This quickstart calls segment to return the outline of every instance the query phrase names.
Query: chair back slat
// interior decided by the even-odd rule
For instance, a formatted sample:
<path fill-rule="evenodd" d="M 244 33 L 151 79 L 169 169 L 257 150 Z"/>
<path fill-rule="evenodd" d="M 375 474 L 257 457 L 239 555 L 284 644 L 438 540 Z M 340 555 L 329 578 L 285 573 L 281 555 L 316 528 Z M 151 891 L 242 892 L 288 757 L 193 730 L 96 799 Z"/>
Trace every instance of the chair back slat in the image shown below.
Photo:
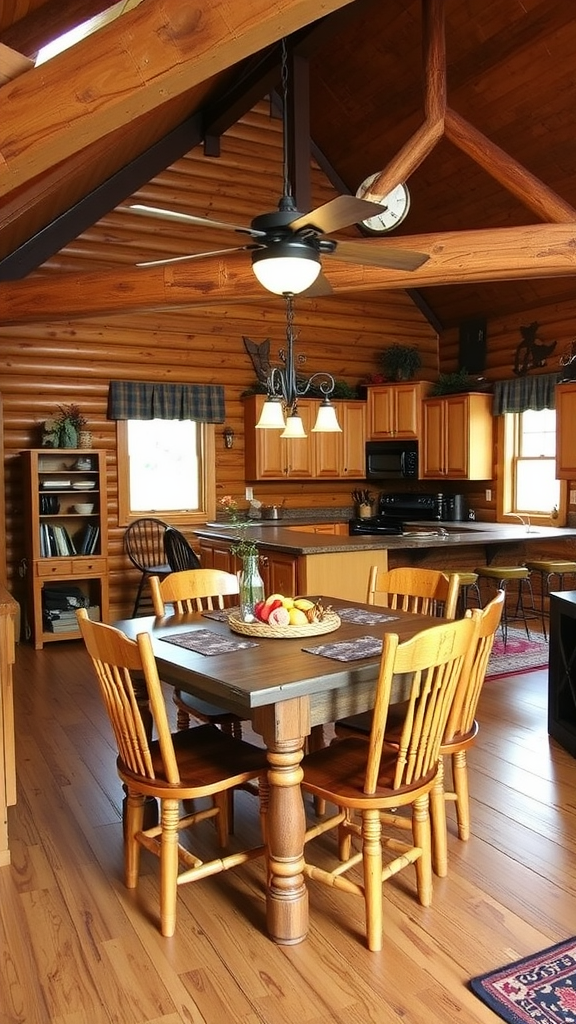
<path fill-rule="evenodd" d="M 172 573 L 162 580 L 153 575 L 149 580 L 155 616 L 165 615 L 166 604 L 172 604 L 178 613 L 220 609 L 224 608 L 224 596 L 239 594 L 239 583 L 236 575 L 220 570 L 199 568 Z"/>
<path fill-rule="evenodd" d="M 495 638 L 503 612 L 506 591 L 500 589 L 490 603 L 483 609 L 474 609 L 467 612 L 467 616 L 474 618 L 478 621 L 478 628 L 476 644 L 468 654 L 456 695 L 452 704 L 446 728 L 445 742 L 456 736 L 468 734 L 473 728 L 478 704 Z"/>
<path fill-rule="evenodd" d="M 156 778 L 148 740 L 149 732 L 143 716 L 143 709 L 148 702 L 162 757 L 164 778 L 171 784 L 177 784 L 180 780 L 164 699 L 149 635 L 145 633 L 139 634 L 134 642 L 114 627 L 90 620 L 85 609 L 78 609 L 77 615 L 80 631 L 95 671 L 104 705 L 112 726 L 121 762 L 130 771 L 151 780 Z M 144 685 L 146 693 L 137 698 Z"/>
<path fill-rule="evenodd" d="M 369 577 L 367 602 L 372 604 L 395 609 L 451 619 L 455 619 L 459 590 L 459 578 L 457 574 L 447 574 L 437 570 L 412 567 L 400 567 L 382 572 L 374 565 L 370 570 Z"/>
<path fill-rule="evenodd" d="M 468 651 L 475 641 L 478 624 L 474 617 L 431 627 L 400 645 L 397 634 L 385 634 L 370 736 L 364 790 L 367 794 L 376 792 L 393 677 L 402 674 L 409 691 L 406 701 L 406 713 L 396 754 L 394 788 L 413 785 L 433 771 L 438 762 L 440 748 L 451 706 Z"/>

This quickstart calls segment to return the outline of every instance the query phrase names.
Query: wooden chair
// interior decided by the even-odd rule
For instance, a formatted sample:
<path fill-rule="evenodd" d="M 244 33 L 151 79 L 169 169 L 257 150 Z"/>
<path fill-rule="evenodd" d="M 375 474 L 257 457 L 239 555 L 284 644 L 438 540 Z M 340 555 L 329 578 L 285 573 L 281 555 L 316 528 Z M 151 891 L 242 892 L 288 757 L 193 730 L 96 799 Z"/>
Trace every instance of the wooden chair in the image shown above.
<path fill-rule="evenodd" d="M 149 581 L 155 615 L 160 616 L 167 614 L 166 605 L 172 605 L 177 613 L 193 612 L 207 610 L 224 609 L 224 596 L 239 594 L 238 576 L 221 570 L 200 568 L 174 572 L 163 579 L 152 575 Z M 238 716 L 199 698 L 176 689 L 173 698 L 177 708 L 177 726 L 179 730 L 189 728 L 191 716 L 202 722 L 219 726 L 222 730 L 239 737 L 242 731 L 241 720 Z"/>
<path fill-rule="evenodd" d="M 495 636 L 501 621 L 506 593 L 500 589 L 491 602 L 483 609 L 469 610 L 465 615 L 478 623 L 475 643 L 469 650 L 458 688 L 450 712 L 440 748 L 440 768 L 435 785 L 435 799 L 432 803 L 433 865 L 437 875 L 444 877 L 447 873 L 447 846 L 446 801 L 455 801 L 459 839 L 467 841 L 470 835 L 470 811 L 466 751 L 475 742 L 479 727 L 475 716 Z M 385 742 L 397 746 L 400 742 L 405 716 L 408 710 L 406 702 L 390 706 L 386 725 Z M 337 738 L 369 734 L 372 723 L 371 712 L 341 720 L 336 725 Z M 453 791 L 446 789 L 445 765 L 443 760 L 451 757 Z"/>
<path fill-rule="evenodd" d="M 137 887 L 141 845 L 160 859 L 160 925 L 163 936 L 172 936 L 175 930 L 177 887 L 240 864 L 264 853 L 264 846 L 234 853 L 204 862 L 179 843 L 179 831 L 207 818 L 215 817 L 220 845 L 224 847 L 227 841 L 228 790 L 259 777 L 265 786 L 266 756 L 262 749 L 227 735 L 210 725 L 171 734 L 149 634 L 141 633 L 134 642 L 115 628 L 89 619 L 85 608 L 77 612 L 80 630 L 98 680 L 101 695 L 108 713 L 118 748 L 117 771 L 127 790 L 126 813 L 124 825 L 124 866 L 125 884 L 129 889 Z M 144 804 L 147 796 L 160 800 L 160 823 L 151 828 L 143 828 Z M 151 742 L 140 697 L 139 682 L 132 679 L 132 673 L 143 675 L 151 718 L 157 739 Z M 179 817 L 179 802 L 202 797 L 212 797 L 212 807 Z"/>
<path fill-rule="evenodd" d="M 414 567 L 401 567 L 381 572 L 376 565 L 370 569 L 367 602 L 374 605 L 431 615 L 437 615 L 447 619 L 455 619 L 459 593 L 459 578 L 457 574 L 446 574 L 437 570 Z"/>
<path fill-rule="evenodd" d="M 133 522 L 126 530 L 124 536 L 124 550 L 133 565 L 140 571 L 141 575 L 133 609 L 132 618 L 137 616 L 144 589 L 144 585 L 151 575 L 166 576 L 172 571 L 167 559 L 164 544 L 165 533 L 168 528 L 167 524 L 161 520 L 150 517 L 143 517 Z"/>
<path fill-rule="evenodd" d="M 453 700 L 469 648 L 474 644 L 477 624 L 472 617 L 431 627 L 401 645 L 397 634 L 385 634 L 370 737 L 352 736 L 309 754 L 302 761 L 304 791 L 336 805 L 339 812 L 306 831 L 306 843 L 330 829 L 338 828 L 339 864 L 331 871 L 315 866 L 306 859 L 304 873 L 311 878 L 365 899 L 367 948 L 376 951 L 382 948 L 382 883 L 404 867 L 415 863 L 418 896 L 422 906 L 429 906 L 432 896 L 432 861 L 429 795 L 433 793 L 439 766 L 440 746 Z M 393 678 L 403 673 L 409 692 L 406 715 L 399 745 L 395 747 L 384 744 L 384 735 Z M 412 843 L 382 834 L 383 823 L 395 828 L 398 808 L 411 807 Z M 346 877 L 349 870 L 362 866 L 361 882 Z M 362 850 L 351 853 L 352 836 L 360 840 Z M 389 849 L 394 856 L 390 862 L 384 863 L 383 848 Z"/>

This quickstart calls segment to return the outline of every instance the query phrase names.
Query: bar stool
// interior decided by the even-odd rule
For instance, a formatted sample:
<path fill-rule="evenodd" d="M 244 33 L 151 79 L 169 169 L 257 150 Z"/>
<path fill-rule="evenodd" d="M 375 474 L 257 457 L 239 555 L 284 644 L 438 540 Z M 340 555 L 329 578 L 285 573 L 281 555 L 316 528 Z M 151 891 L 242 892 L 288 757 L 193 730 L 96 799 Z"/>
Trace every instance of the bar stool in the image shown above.
<path fill-rule="evenodd" d="M 553 577 L 557 577 L 559 582 L 558 590 L 564 590 L 564 579 L 566 575 L 576 577 L 576 562 L 563 560 L 534 560 L 526 563 L 527 568 L 540 575 L 540 606 L 544 638 L 547 639 L 545 619 L 549 613 L 546 609 L 545 601 L 549 596 L 552 588 L 550 584 Z"/>
<path fill-rule="evenodd" d="M 530 569 L 526 566 L 497 566 L 480 566 L 475 571 L 479 578 L 494 582 L 495 589 L 504 589 L 506 596 L 501 623 L 502 636 L 505 647 L 507 642 L 508 625 L 513 621 L 523 621 L 528 639 L 530 639 L 528 624 L 528 619 L 540 618 L 535 606 L 531 580 Z M 513 614 L 509 615 L 507 607 L 508 585 L 517 582 L 516 606 Z M 530 598 L 530 607 L 525 607 L 525 596 Z"/>
<path fill-rule="evenodd" d="M 474 591 L 476 606 L 481 609 L 482 607 L 482 601 L 480 589 L 478 583 L 478 573 L 467 570 L 462 570 L 457 568 L 450 570 L 459 576 L 458 616 L 463 616 L 469 606 L 470 591 Z"/>

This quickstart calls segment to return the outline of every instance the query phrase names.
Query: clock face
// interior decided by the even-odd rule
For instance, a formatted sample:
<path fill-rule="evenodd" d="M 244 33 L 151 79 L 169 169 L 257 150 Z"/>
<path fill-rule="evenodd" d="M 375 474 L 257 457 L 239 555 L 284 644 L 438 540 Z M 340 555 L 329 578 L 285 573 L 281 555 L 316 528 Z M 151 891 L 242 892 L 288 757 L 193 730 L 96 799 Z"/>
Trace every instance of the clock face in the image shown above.
<path fill-rule="evenodd" d="M 361 226 L 369 232 L 378 234 L 391 231 L 403 221 L 409 211 L 410 199 L 408 189 L 405 183 L 401 183 L 380 200 L 374 200 L 382 204 L 382 212 L 361 222 Z M 378 176 L 378 172 L 365 179 L 357 191 L 356 196 L 362 198 Z"/>

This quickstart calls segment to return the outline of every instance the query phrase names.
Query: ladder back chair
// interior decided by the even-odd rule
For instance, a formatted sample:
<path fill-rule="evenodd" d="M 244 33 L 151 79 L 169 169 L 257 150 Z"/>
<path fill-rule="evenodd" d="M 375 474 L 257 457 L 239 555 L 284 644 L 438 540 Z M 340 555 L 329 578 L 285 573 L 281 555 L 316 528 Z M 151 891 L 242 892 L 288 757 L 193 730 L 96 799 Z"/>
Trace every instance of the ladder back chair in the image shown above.
<path fill-rule="evenodd" d="M 457 574 L 447 574 L 438 570 L 413 567 L 400 567 L 381 572 L 376 565 L 370 568 L 367 601 L 371 604 L 423 614 L 437 615 L 447 619 L 455 619 L 459 593 L 459 578 Z"/>
<path fill-rule="evenodd" d="M 214 569 L 201 568 L 173 572 L 162 580 L 158 577 L 152 576 L 149 581 L 155 616 L 167 615 L 167 605 L 172 605 L 176 613 L 183 613 L 207 610 L 223 610 L 225 606 L 224 597 L 240 593 L 237 575 Z M 177 729 L 187 729 L 190 725 L 190 718 L 193 717 L 202 722 L 217 725 L 226 732 L 240 737 L 242 731 L 241 720 L 238 716 L 208 702 L 175 688 L 173 698 L 177 708 Z"/>
<path fill-rule="evenodd" d="M 373 952 L 382 949 L 383 907 L 383 883 L 406 866 L 415 864 L 418 899 L 423 906 L 429 906 L 432 898 L 432 854 L 429 804 L 439 769 L 440 745 L 468 650 L 474 642 L 477 626 L 472 617 L 432 627 L 401 644 L 396 634 L 385 634 L 370 736 L 350 736 L 303 757 L 303 790 L 337 806 L 337 813 L 306 830 L 306 843 L 329 830 L 338 829 L 338 862 L 332 871 L 313 865 L 306 855 L 305 876 L 364 899 L 367 945 Z M 383 742 L 394 675 L 404 674 L 408 693 L 407 710 L 398 747 Z M 411 808 L 412 842 L 383 834 L 383 825 L 395 832 L 398 808 Z M 361 882 L 346 876 L 353 868 L 362 868 Z M 361 849 L 352 851 L 352 836 L 360 841 Z M 385 863 L 384 848 L 392 855 Z"/>
<path fill-rule="evenodd" d="M 118 748 L 117 771 L 127 790 L 126 813 L 124 825 L 124 880 L 127 888 L 136 888 L 139 875 L 140 850 L 142 846 L 159 857 L 160 866 L 160 929 L 163 936 L 173 936 L 176 922 L 177 887 L 241 864 L 264 853 L 264 846 L 240 851 L 203 861 L 179 843 L 179 832 L 208 818 L 215 817 L 220 846 L 225 847 L 228 837 L 228 793 L 232 788 L 260 777 L 262 786 L 266 785 L 266 759 L 264 750 L 232 737 L 209 725 L 171 734 L 149 633 L 141 633 L 134 642 L 115 628 L 89 619 L 85 608 L 77 611 L 79 627 L 99 684 L 100 693 L 110 720 Z M 160 823 L 151 828 L 144 828 L 144 804 L 147 796 L 160 800 Z M 132 675 L 144 678 L 156 740 L 150 741 L 139 696 L 141 682 Z M 213 806 L 181 817 L 180 802 L 209 796 Z M 264 835 L 264 814 L 260 811 Z"/>
<path fill-rule="evenodd" d="M 166 556 L 164 540 L 168 525 L 161 520 L 150 517 L 144 517 L 134 521 L 126 530 L 124 536 L 124 550 L 129 559 L 141 574 L 133 610 L 132 617 L 137 617 L 146 581 L 153 575 L 164 577 L 172 571 Z"/>

